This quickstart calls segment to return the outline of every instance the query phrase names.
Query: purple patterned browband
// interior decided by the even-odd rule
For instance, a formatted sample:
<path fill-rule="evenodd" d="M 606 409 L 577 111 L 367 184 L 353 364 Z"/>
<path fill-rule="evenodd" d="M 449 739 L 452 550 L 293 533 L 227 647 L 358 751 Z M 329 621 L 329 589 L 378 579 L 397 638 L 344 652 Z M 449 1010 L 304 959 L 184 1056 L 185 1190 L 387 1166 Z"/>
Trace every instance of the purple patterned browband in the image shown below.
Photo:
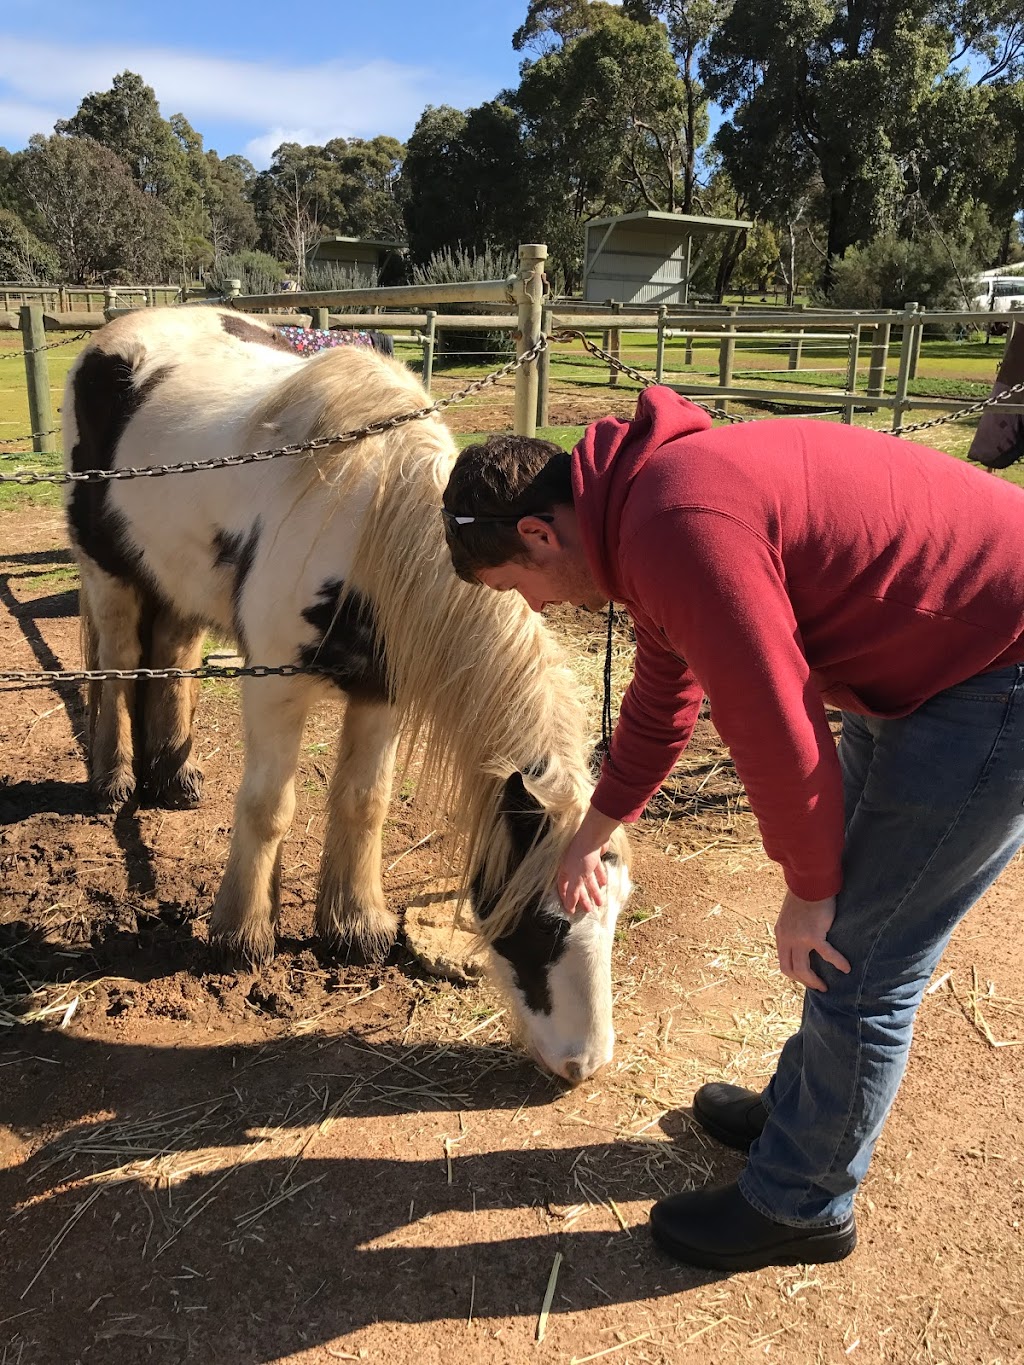
<path fill-rule="evenodd" d="M 317 353 L 322 350 L 344 345 L 368 347 L 380 350 L 386 350 L 380 344 L 382 338 L 380 333 L 366 330 L 335 330 L 309 329 L 291 325 L 283 325 L 276 329 L 300 355 L 309 356 Z"/>

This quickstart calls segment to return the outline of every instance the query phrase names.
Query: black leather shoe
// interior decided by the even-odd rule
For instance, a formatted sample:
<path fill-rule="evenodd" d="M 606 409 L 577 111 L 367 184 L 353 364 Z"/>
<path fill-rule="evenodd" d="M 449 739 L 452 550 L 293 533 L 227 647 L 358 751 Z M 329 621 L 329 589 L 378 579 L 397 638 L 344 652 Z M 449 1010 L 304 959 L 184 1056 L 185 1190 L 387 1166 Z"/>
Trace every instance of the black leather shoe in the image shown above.
<path fill-rule="evenodd" d="M 670 1196 L 654 1204 L 649 1218 L 655 1243 L 672 1258 L 697 1267 L 731 1271 L 748 1271 L 772 1265 L 815 1264 L 842 1260 L 856 1248 L 856 1226 L 852 1215 L 842 1224 L 825 1227 L 796 1227 L 777 1223 L 763 1216 L 748 1203 L 735 1183 L 724 1187 L 691 1191 Z"/>
<path fill-rule="evenodd" d="M 694 1115 L 701 1127 L 720 1142 L 734 1149 L 747 1151 L 763 1129 L 768 1116 L 759 1094 L 739 1086 L 723 1083 L 707 1083 L 696 1092 L 693 1102 Z"/>

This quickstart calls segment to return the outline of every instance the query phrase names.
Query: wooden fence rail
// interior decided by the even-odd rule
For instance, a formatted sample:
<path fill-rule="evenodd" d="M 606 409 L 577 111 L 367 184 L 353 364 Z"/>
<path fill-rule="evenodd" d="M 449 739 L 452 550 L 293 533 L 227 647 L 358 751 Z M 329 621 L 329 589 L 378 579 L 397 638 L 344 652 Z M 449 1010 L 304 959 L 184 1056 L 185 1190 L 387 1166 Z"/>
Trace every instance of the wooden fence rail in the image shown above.
<path fill-rule="evenodd" d="M 843 422 L 853 423 L 857 410 L 892 409 L 894 430 L 912 408 L 954 412 L 971 400 L 911 396 L 909 386 L 916 374 L 925 325 L 959 325 L 983 331 L 993 322 L 989 311 L 927 312 L 910 302 L 902 312 L 832 311 L 809 309 L 638 307 L 599 310 L 572 300 L 554 301 L 543 297 L 545 246 L 529 243 L 519 248 L 520 270 L 512 279 L 450 285 L 341 290 L 242 297 L 235 281 L 229 289 L 232 308 L 259 313 L 265 321 L 280 325 L 370 328 L 400 334 L 398 339 L 421 347 L 423 381 L 430 392 L 439 336 L 446 330 L 509 331 L 520 354 L 534 343 L 542 331 L 572 328 L 597 336 L 614 355 L 623 330 L 656 333 L 654 378 L 686 394 L 719 402 L 771 403 L 817 410 L 840 410 Z M 45 451 L 52 422 L 46 349 L 40 349 L 49 333 L 93 331 L 114 317 L 136 310 L 123 298 L 141 291 L 121 287 L 104 291 L 104 309 L 71 312 L 47 311 L 40 300 L 0 312 L 0 330 L 19 330 L 22 336 L 35 452 Z M 738 343 L 745 342 L 775 343 L 787 352 L 789 368 L 799 368 L 806 347 L 824 347 L 840 352 L 835 369 L 844 382 L 831 389 L 800 387 L 792 383 L 759 386 L 734 379 Z M 532 435 L 549 421 L 551 351 L 517 371 L 514 428 L 518 434 Z M 666 342 L 679 336 L 686 339 L 684 367 L 692 364 L 694 340 L 718 341 L 718 383 L 706 383 L 666 367 Z M 894 393 L 885 393 L 892 332 L 899 330 L 899 358 Z M 492 304 L 495 312 L 466 314 L 438 311 L 445 304 Z M 870 352 L 866 393 L 858 391 L 858 367 L 862 343 Z M 1007 413 L 1024 413 L 1024 404 L 1005 404 Z M 358 308 L 375 311 L 331 312 L 332 308 Z M 204 299 L 193 299 L 188 306 L 202 306 Z M 154 306 L 151 293 L 144 306 Z"/>

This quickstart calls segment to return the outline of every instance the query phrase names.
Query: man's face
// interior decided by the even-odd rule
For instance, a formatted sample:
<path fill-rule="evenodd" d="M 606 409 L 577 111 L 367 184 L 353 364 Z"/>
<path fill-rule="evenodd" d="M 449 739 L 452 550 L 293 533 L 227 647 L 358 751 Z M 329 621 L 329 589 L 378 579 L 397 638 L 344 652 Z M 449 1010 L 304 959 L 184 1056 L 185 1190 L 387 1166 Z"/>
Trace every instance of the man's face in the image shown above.
<path fill-rule="evenodd" d="M 498 566 L 479 570 L 476 576 L 481 584 L 498 591 L 517 591 L 534 611 L 541 612 L 545 606 L 566 603 L 599 612 L 608 600 L 595 583 L 582 552 L 572 535 L 560 534 L 565 528 L 532 518 L 524 518 L 520 525 L 524 546 L 524 557 Z"/>

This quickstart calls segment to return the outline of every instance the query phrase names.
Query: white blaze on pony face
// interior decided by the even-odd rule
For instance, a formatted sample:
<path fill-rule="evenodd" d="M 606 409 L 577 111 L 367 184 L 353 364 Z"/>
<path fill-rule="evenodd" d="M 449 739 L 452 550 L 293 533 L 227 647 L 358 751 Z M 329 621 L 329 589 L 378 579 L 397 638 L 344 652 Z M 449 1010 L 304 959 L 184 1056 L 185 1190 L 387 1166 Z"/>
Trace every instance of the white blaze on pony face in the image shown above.
<path fill-rule="evenodd" d="M 631 891 L 625 835 L 617 831 L 604 858 L 608 879 L 600 909 L 568 916 L 553 889 L 525 908 L 510 929 L 490 939 L 494 968 L 515 1009 L 520 1039 L 535 1060 L 550 1072 L 576 1085 L 611 1060 L 614 1043 L 612 1008 L 611 956 L 617 919 Z M 518 773 L 506 785 L 503 807 L 512 839 L 513 868 L 549 824 L 543 808 L 526 790 Z M 476 908 L 486 931 L 489 907 L 477 904 Z"/>
<path fill-rule="evenodd" d="M 531 1009 L 520 990 L 515 992 L 528 1048 L 540 1065 L 574 1085 L 588 1078 L 612 1059 L 615 1038 L 612 1011 L 611 958 L 617 919 L 632 889 L 627 864 L 614 854 L 605 859 L 608 876 L 603 905 L 597 910 L 567 916 L 556 895 L 547 910 L 568 924 L 562 953 L 546 972 L 550 1007 L 547 1012 Z"/>

